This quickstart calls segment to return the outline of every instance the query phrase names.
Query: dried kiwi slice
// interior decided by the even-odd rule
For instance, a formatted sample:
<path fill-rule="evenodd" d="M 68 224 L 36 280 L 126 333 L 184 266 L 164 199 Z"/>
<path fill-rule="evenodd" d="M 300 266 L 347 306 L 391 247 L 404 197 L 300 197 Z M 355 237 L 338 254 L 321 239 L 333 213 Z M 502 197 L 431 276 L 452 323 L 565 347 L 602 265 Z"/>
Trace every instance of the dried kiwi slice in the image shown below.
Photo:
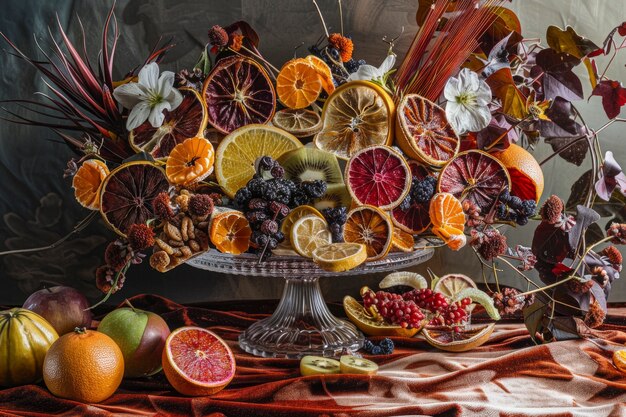
<path fill-rule="evenodd" d="M 300 371 L 302 376 L 330 374 L 336 374 L 340 373 L 340 362 L 334 359 L 317 356 L 304 356 L 300 362 Z"/>

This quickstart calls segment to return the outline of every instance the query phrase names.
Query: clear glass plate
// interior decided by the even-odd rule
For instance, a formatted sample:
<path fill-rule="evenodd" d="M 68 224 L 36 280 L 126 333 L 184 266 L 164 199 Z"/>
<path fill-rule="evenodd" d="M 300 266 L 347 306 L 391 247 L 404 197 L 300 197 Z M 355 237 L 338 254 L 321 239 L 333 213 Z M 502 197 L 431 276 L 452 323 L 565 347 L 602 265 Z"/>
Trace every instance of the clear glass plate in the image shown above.
<path fill-rule="evenodd" d="M 390 253 L 385 259 L 364 264 L 352 270 L 339 273 L 321 270 L 312 260 L 297 256 L 274 256 L 261 263 L 257 255 L 251 254 L 234 255 L 224 254 L 212 249 L 188 261 L 190 265 L 198 268 L 226 274 L 283 278 L 285 285 L 280 302 L 272 316 L 254 323 L 239 336 L 239 346 L 247 352 L 261 357 L 300 358 L 306 355 L 337 356 L 347 351 L 354 352 L 362 347 L 364 338 L 360 331 L 349 321 L 336 318 L 330 312 L 322 296 L 319 285 L 319 277 L 336 277 L 350 275 L 360 275 L 399 270 L 425 262 L 433 256 L 433 249 L 422 249 L 407 253 Z"/>

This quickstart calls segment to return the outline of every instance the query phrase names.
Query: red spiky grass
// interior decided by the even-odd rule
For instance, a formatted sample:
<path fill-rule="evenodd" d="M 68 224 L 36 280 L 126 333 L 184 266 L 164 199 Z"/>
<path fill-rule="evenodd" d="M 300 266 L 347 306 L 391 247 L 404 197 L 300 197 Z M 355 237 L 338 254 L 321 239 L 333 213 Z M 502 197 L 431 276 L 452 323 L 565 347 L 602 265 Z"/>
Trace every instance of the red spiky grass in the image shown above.
<path fill-rule="evenodd" d="M 502 4 L 505 0 L 458 0 L 454 6 L 454 0 L 433 0 L 433 4 L 424 22 L 416 34 L 408 51 L 396 74 L 395 81 L 397 88 L 396 99 L 398 100 L 402 95 L 412 93 L 418 94 L 432 101 L 436 101 L 442 92 L 448 79 L 457 72 L 470 55 L 479 45 L 479 39 L 497 18 L 497 14 L 493 8 Z M 444 14 L 453 5 L 455 10 L 452 16 L 440 27 Z"/>
<path fill-rule="evenodd" d="M 91 140 L 98 146 L 100 155 L 107 160 L 120 161 L 135 153 L 128 143 L 124 120 L 125 112 L 113 97 L 112 92 L 114 88 L 113 75 L 114 58 L 119 34 L 118 25 L 114 13 L 115 2 L 107 15 L 102 34 L 101 47 L 97 69 L 93 67 L 88 57 L 85 40 L 85 33 L 82 22 L 78 19 L 82 35 L 82 48 L 81 52 L 69 38 L 63 28 L 57 15 L 58 31 L 63 42 L 58 43 L 49 27 L 50 52 L 46 52 L 35 39 L 37 47 L 43 56 L 43 60 L 28 56 L 0 31 L 1 35 L 14 51 L 10 53 L 32 65 L 48 79 L 44 82 L 52 93 L 37 92 L 44 101 L 30 100 L 5 100 L 0 103 L 11 103 L 26 110 L 28 115 L 22 116 L 13 111 L 2 108 L 12 118 L 0 117 L 1 119 L 21 124 L 52 128 L 73 150 L 80 151 L 87 141 Z M 142 66 L 153 61 L 158 62 L 167 50 L 174 45 L 170 44 L 160 48 L 154 48 L 144 63 L 128 73 L 126 79 L 132 78 Z M 109 32 L 113 31 L 111 46 L 109 48 Z"/>

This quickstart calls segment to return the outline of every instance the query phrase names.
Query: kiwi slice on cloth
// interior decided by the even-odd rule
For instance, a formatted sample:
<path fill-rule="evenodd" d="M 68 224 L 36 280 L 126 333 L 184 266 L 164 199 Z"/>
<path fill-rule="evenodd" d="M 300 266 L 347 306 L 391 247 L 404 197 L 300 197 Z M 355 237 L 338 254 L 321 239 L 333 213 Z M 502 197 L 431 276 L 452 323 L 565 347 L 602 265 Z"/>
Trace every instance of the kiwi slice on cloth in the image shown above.
<path fill-rule="evenodd" d="M 300 371 L 302 376 L 329 374 L 338 374 L 341 370 L 339 361 L 329 358 L 317 356 L 303 356 L 300 362 Z"/>
<path fill-rule="evenodd" d="M 342 373 L 347 374 L 375 374 L 378 369 L 378 365 L 370 360 L 350 355 L 344 355 L 340 357 L 340 368 Z"/>

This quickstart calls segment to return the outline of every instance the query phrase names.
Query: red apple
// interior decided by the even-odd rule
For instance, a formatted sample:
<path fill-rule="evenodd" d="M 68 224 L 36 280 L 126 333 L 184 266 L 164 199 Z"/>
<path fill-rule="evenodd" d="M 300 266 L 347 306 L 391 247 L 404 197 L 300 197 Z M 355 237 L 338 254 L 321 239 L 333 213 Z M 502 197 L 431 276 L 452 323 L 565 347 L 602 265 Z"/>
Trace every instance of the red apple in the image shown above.
<path fill-rule="evenodd" d="M 151 375 L 161 370 L 161 359 L 166 340 L 170 333 L 168 325 L 157 313 L 136 309 L 127 301 L 130 308 L 125 307 L 114 310 L 105 316 L 98 326 L 98 330 L 112 338 L 119 346 L 123 354 L 125 366 L 124 377 L 135 378 Z"/>
<path fill-rule="evenodd" d="M 30 295 L 24 303 L 23 308 L 34 312 L 42 316 L 50 323 L 60 336 L 72 331 L 77 327 L 81 328 L 84 327 L 89 328 L 92 320 L 92 314 L 91 310 L 87 310 L 90 305 L 85 296 L 77 290 L 73 288 L 65 286 L 57 286 L 37 291 Z"/>

